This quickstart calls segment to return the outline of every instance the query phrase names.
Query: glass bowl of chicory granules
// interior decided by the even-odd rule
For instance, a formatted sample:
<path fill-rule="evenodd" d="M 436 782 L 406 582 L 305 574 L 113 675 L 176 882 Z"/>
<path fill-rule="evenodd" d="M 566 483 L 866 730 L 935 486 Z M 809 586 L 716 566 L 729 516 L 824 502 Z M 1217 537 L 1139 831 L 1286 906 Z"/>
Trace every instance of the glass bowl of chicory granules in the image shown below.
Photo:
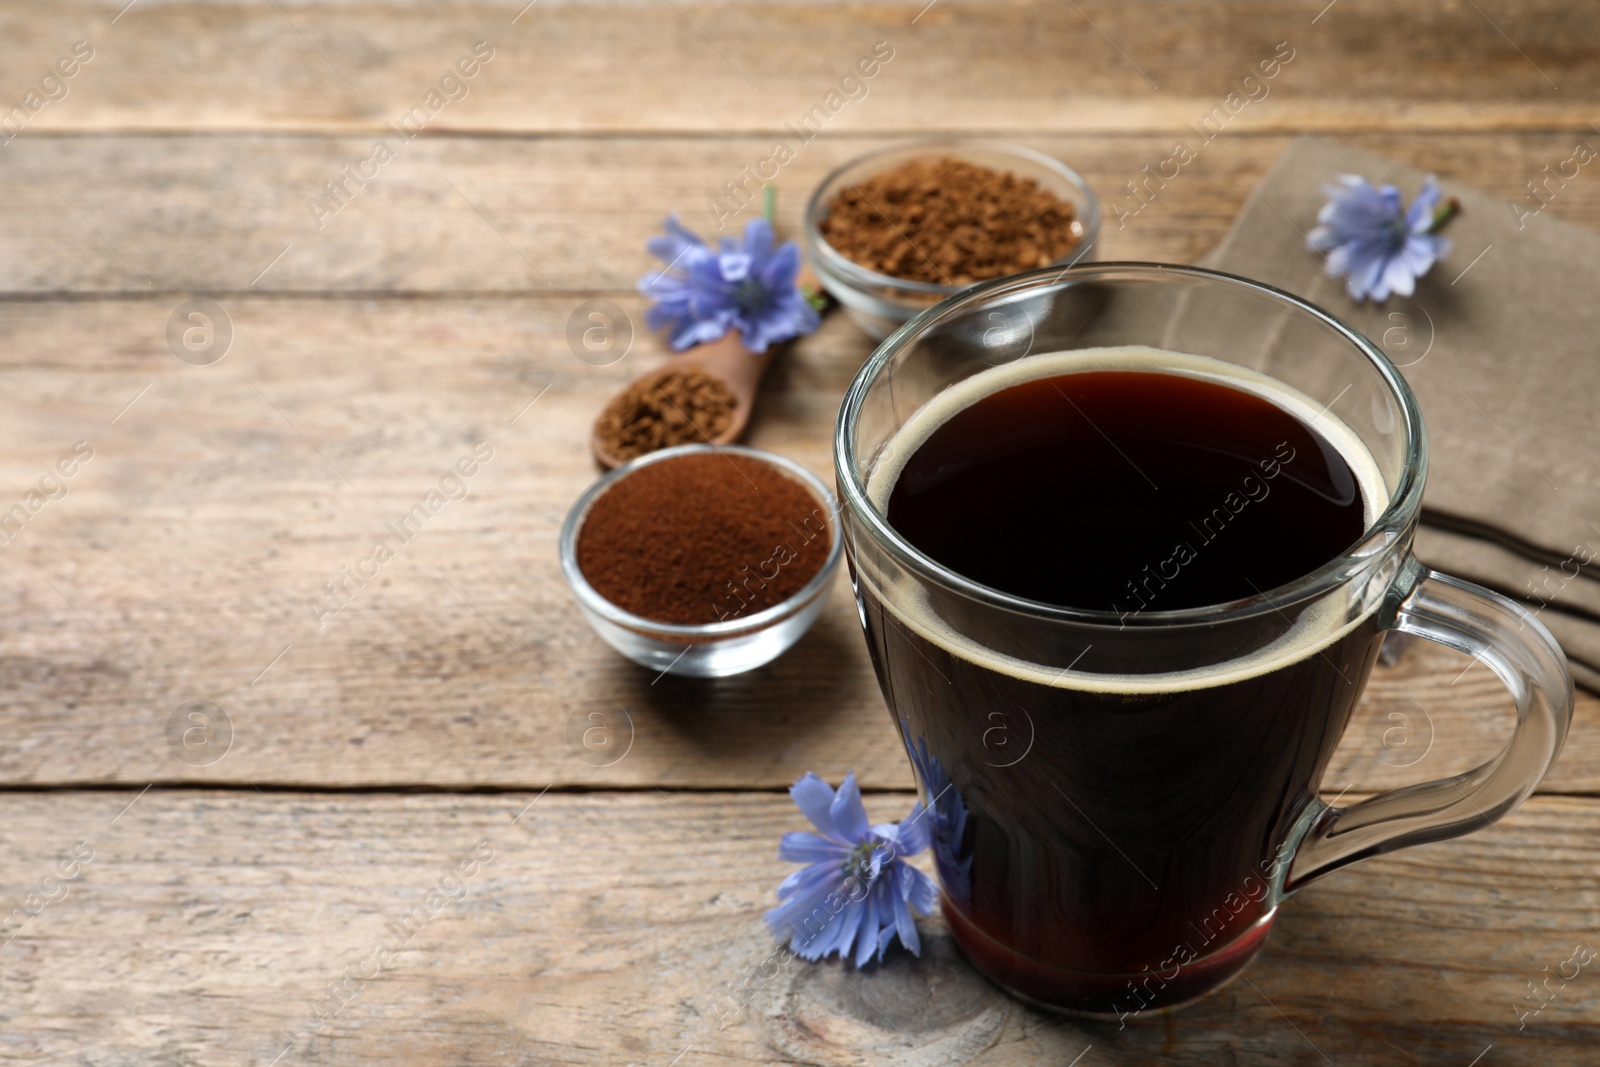
<path fill-rule="evenodd" d="M 804 224 L 807 258 L 826 289 L 868 335 L 878 341 L 922 310 L 977 283 L 1041 267 L 1085 262 L 1093 256 L 1101 220 L 1098 199 L 1079 173 L 1047 155 L 1017 145 L 977 138 L 937 137 L 899 143 L 849 160 L 825 177 L 808 201 Z"/>
<path fill-rule="evenodd" d="M 818 478 L 787 458 L 752 448 L 700 444 L 657 450 L 617 467 L 592 485 L 571 508 L 560 536 L 562 569 L 586 619 L 601 637 L 628 658 L 657 672 L 704 677 L 736 674 L 766 664 L 797 642 L 819 615 L 842 554 L 835 498 Z"/>

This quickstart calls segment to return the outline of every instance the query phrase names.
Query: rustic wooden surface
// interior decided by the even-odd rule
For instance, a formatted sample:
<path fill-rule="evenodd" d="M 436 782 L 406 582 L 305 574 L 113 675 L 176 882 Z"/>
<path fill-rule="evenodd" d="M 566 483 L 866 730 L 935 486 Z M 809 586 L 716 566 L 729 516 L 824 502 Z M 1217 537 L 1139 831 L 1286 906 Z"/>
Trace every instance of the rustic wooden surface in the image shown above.
<path fill-rule="evenodd" d="M 1589 5 L 1548 2 L 979 3 L 688 3 L 164 2 L 0 5 L 0 115 L 82 39 L 95 55 L 0 153 L 0 512 L 82 440 L 94 456 L 0 553 L 8 628 L 0 646 L 0 914 L 21 906 L 81 840 L 95 851 L 67 892 L 0 944 L 0 1062 L 111 1064 L 868 1063 L 1442 1063 L 1591 1063 L 1600 999 L 1587 970 L 1519 1029 L 1529 984 L 1596 938 L 1600 765 L 1597 701 L 1584 694 L 1565 754 L 1538 796 L 1498 829 L 1380 859 L 1330 877 L 1293 900 L 1249 979 L 1178 1015 L 1118 1029 L 1045 1016 L 1004 998 L 970 970 L 932 919 L 927 956 L 857 973 L 826 965 L 750 982 L 770 946 L 758 920 L 783 872 L 774 844 L 800 818 L 777 791 L 805 771 L 860 774 L 875 818 L 900 815 L 911 784 L 841 582 L 816 629 L 774 665 L 735 680 L 659 680 L 613 655 L 574 615 L 554 558 L 559 519 L 595 472 L 585 450 L 589 421 L 612 389 L 662 357 L 630 286 L 650 265 L 641 244 L 669 209 L 709 231 L 707 203 L 882 40 L 895 57 L 779 175 L 779 224 L 793 233 L 810 186 L 839 161 L 893 138 L 941 130 L 999 134 L 1068 159 L 1110 201 L 1285 40 L 1296 57 L 1146 209 L 1104 235 L 1105 257 L 1189 261 L 1207 252 L 1296 131 L 1316 129 L 1508 197 L 1600 133 L 1600 15 Z M 1324 788 L 1348 796 L 1467 769 L 1504 741 L 1511 704 L 1485 669 L 1423 644 L 1374 678 Z M 840 394 L 871 345 L 836 315 L 770 374 L 750 439 L 828 474 L 827 434 Z M 421 534 L 320 628 L 306 603 L 461 456 L 487 440 L 495 457 Z M 349 204 L 317 226 L 306 204 L 481 39 L 495 57 Z M 479 841 L 495 855 L 383 973 L 319 1031 L 317 998 Z M 204 367 L 175 359 L 165 335 L 174 310 L 200 293 L 221 304 L 233 333 L 227 356 Z M 567 348 L 567 320 L 589 300 L 611 301 L 635 328 L 626 356 L 596 367 Z M 167 738 L 176 711 L 209 700 L 230 744 L 180 760 Z M 1584 171 L 1547 210 L 1600 227 L 1600 184 Z M 613 714 L 612 748 L 587 752 L 573 731 L 596 706 Z"/>
<path fill-rule="evenodd" d="M 135 293 L 164 303 L 146 335 L 159 339 L 176 290 L 368 295 L 563 294 L 569 311 L 584 296 L 603 289 L 631 295 L 633 283 L 651 266 L 639 236 L 655 231 L 667 210 L 679 210 L 689 225 L 712 233 L 716 216 L 705 205 L 722 183 L 771 151 L 771 138 L 741 134 L 716 139 L 625 136 L 582 138 L 436 136 L 412 141 L 351 204 L 316 228 L 305 200 L 371 148 L 369 136 L 272 137 L 221 132 L 205 135 L 19 136 L 0 156 L 0 293 Z M 1211 249 L 1291 139 L 1287 133 L 1229 133 L 1219 138 L 1121 229 L 1110 215 L 1103 230 L 1104 257 L 1192 261 Z M 1353 145 L 1513 198 L 1528 196 L 1524 182 L 1568 158 L 1581 131 L 1353 132 L 1341 135 Z M 1132 203 L 1122 185 L 1171 153 L 1172 134 L 1040 134 L 1017 135 L 1028 145 L 1071 161 L 1108 202 Z M 895 136 L 842 135 L 812 142 L 779 174 L 779 228 L 796 235 L 808 191 L 834 166 Z M 1556 193 L 1550 211 L 1575 220 L 1600 219 L 1600 182 L 1574 181 Z M 107 172 L 126 176 L 116 184 L 95 180 Z"/>
<path fill-rule="evenodd" d="M 1496 831 L 1380 859 L 1311 887 L 1287 904 L 1265 952 L 1240 981 L 1173 1016 L 1134 1019 L 1127 1028 L 1036 1013 L 998 993 L 962 961 L 939 920 L 924 921 L 924 958 L 901 953 L 861 973 L 833 964 L 779 966 L 759 919 L 783 870 L 772 844 L 795 820 L 787 797 L 666 792 L 473 796 L 320 795 L 239 790 L 134 794 L 88 791 L 0 800 L 0 834 L 18 879 L 35 882 L 82 843 L 93 850 L 78 879 L 0 951 L 0 1015 L 9 1059 L 96 1063 L 359 1064 L 654 1064 L 679 1063 L 1065 1064 L 1090 1047 L 1083 1063 L 1468 1064 L 1488 1046 L 1499 1063 L 1591 1063 L 1600 986 L 1586 969 L 1528 1017 L 1527 986 L 1600 937 L 1587 923 L 1599 905 L 1600 807 L 1579 798 L 1534 798 Z M 486 856 L 475 876 L 448 883 L 449 903 L 425 904 L 444 876 L 475 855 Z M 873 818 L 903 817 L 905 797 L 869 797 Z M 329 984 L 354 974 L 340 1011 L 327 1020 Z M 405 939 L 392 928 L 419 905 L 427 909 Z M 395 953 L 380 972 L 368 961 L 380 941 Z"/>

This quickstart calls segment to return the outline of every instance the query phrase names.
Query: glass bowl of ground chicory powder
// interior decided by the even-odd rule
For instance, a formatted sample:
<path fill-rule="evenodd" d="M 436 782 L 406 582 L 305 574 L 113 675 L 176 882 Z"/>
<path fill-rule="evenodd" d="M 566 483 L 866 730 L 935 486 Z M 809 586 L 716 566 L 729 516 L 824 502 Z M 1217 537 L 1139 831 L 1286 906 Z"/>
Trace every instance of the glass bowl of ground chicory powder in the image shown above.
<path fill-rule="evenodd" d="M 1026 147 L 981 138 L 935 137 L 899 143 L 851 159 L 826 176 L 810 197 L 805 214 L 806 257 L 825 288 L 869 336 L 879 341 L 920 311 L 979 282 L 1045 266 L 1064 266 L 1092 259 L 1100 225 L 1099 201 L 1081 175 L 1058 160 Z"/>
<path fill-rule="evenodd" d="M 562 569 L 586 620 L 619 653 L 656 672 L 713 678 L 747 671 L 771 661 L 798 641 L 820 612 L 842 554 L 835 499 L 821 480 L 788 459 L 752 448 L 700 444 L 658 450 L 619 466 L 593 484 L 571 508 L 560 535 Z"/>

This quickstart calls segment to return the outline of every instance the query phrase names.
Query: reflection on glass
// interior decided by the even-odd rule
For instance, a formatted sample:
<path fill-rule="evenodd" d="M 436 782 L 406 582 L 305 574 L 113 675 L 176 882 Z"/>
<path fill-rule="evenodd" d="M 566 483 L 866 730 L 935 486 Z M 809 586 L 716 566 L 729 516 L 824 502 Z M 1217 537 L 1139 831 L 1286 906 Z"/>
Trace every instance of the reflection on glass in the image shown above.
<path fill-rule="evenodd" d="M 932 821 L 931 831 L 937 870 L 945 892 L 959 907 L 966 908 L 970 902 L 971 847 L 966 838 L 967 810 L 964 800 L 937 757 L 930 755 L 925 738 L 919 737 L 913 743 L 907 740 L 907 748 L 924 794 L 925 817 Z M 909 739 L 910 734 L 906 722 L 901 719 L 902 737 Z"/>

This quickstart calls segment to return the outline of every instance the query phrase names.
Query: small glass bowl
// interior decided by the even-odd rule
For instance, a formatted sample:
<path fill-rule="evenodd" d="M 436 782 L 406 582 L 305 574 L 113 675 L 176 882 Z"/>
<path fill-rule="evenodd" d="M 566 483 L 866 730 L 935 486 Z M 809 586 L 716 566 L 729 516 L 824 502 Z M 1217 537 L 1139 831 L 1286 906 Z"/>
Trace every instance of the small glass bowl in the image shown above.
<path fill-rule="evenodd" d="M 1097 197 L 1078 173 L 1048 155 L 1010 143 L 976 138 L 936 137 L 901 142 L 855 158 L 828 173 L 813 193 L 806 207 L 804 230 L 808 260 L 825 288 L 845 309 L 853 321 L 874 340 L 881 340 L 916 314 L 949 296 L 971 287 L 901 279 L 872 271 L 848 259 L 825 241 L 819 228 L 840 188 L 919 157 L 951 157 L 1037 181 L 1044 188 L 1069 201 L 1075 209 L 1080 240 L 1066 255 L 1052 265 L 1064 266 L 1092 260 L 1100 228 L 1100 210 Z"/>
<path fill-rule="evenodd" d="M 696 444 L 657 450 L 623 464 L 597 480 L 574 504 L 564 523 L 558 544 L 563 572 L 587 622 L 609 645 L 631 660 L 654 671 L 694 677 L 718 677 L 745 672 L 770 662 L 797 642 L 819 615 L 843 554 L 837 501 L 824 483 L 793 461 L 772 453 L 741 446 Z M 803 485 L 826 511 L 831 542 L 824 565 L 808 584 L 788 599 L 756 613 L 734 619 L 698 625 L 666 624 L 635 615 L 604 599 L 584 578 L 577 563 L 577 541 L 589 508 L 608 489 L 645 466 L 665 460 L 704 452 L 723 452 L 762 461 Z"/>

